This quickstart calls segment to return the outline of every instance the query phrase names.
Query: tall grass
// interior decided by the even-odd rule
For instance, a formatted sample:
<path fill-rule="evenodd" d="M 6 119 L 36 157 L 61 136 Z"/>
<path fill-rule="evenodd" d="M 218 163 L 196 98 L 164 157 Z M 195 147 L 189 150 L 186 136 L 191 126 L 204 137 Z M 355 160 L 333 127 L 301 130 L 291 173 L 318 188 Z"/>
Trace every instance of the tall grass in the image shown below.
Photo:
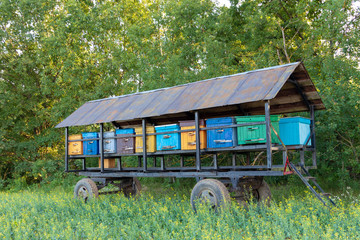
<path fill-rule="evenodd" d="M 171 195 L 158 197 L 150 195 L 144 195 L 137 199 L 128 199 L 121 195 L 102 196 L 98 199 L 85 204 L 72 198 L 72 194 L 58 191 L 49 193 L 38 191 L 25 191 L 16 193 L 0 192 L 0 238 L 11 239 L 150 239 L 335 239 L 355 239 L 360 237 L 360 206 L 355 197 L 346 202 L 338 199 L 338 208 L 330 209 L 322 206 L 322 204 L 308 193 L 303 193 L 301 197 L 291 197 L 272 203 L 270 207 L 262 207 L 251 203 L 246 209 L 233 203 L 232 207 L 217 213 L 210 211 L 205 207 L 200 207 L 196 215 L 191 209 L 188 196 Z"/>

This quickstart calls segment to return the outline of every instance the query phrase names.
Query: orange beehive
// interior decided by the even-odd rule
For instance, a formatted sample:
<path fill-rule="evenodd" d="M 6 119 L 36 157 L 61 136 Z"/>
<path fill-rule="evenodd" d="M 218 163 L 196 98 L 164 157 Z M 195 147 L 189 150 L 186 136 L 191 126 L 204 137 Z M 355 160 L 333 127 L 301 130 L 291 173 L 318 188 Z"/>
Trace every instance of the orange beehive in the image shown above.
<path fill-rule="evenodd" d="M 74 142 L 69 142 L 68 145 L 68 151 L 69 155 L 82 155 L 83 153 L 83 142 L 81 141 L 76 141 Z M 82 135 L 81 134 L 78 134 L 74 135 L 70 135 L 68 138 L 68 140 L 80 140 L 82 139 Z"/>
<path fill-rule="evenodd" d="M 104 168 L 114 168 L 116 167 L 116 163 L 115 158 L 110 158 L 108 159 L 104 159 Z M 101 158 L 99 158 L 99 168 L 101 168 Z"/>
<path fill-rule="evenodd" d="M 196 148 L 196 138 L 195 131 L 190 131 L 192 132 L 182 132 L 181 135 L 181 149 L 184 150 L 195 150 Z M 181 130 L 194 129 L 195 129 L 195 121 L 191 120 L 187 121 L 182 121 L 178 122 L 180 123 Z M 207 131 L 204 130 L 200 131 L 200 149 L 205 149 L 207 145 L 206 138 L 206 132 Z M 199 121 L 199 125 L 200 129 L 205 127 L 205 123 L 204 119 Z"/>

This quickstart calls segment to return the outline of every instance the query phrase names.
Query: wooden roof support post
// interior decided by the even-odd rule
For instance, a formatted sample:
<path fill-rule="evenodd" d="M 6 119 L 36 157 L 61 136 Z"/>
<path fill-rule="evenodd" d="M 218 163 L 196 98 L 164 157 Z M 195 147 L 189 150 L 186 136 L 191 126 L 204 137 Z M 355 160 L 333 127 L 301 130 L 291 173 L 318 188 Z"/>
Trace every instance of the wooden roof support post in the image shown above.
<path fill-rule="evenodd" d="M 86 171 L 86 167 L 87 169 L 86 164 L 86 158 L 83 158 L 82 161 L 82 170 L 85 171 Z"/>
<path fill-rule="evenodd" d="M 312 151 L 312 162 L 314 167 L 318 166 L 317 165 L 316 154 L 316 148 L 315 131 L 315 112 L 314 105 L 311 105 L 310 109 L 311 123 L 310 128 Z"/>
<path fill-rule="evenodd" d="M 100 136 L 99 149 L 100 153 L 101 169 L 101 173 L 105 172 L 104 171 L 104 148 L 103 133 L 104 129 L 103 128 L 103 123 L 100 123 Z"/>
<path fill-rule="evenodd" d="M 271 133 L 271 128 L 270 123 L 271 125 L 270 112 L 270 102 L 269 100 L 265 102 L 265 111 L 266 129 L 266 137 L 267 155 L 267 168 L 270 169 L 272 168 L 272 152 Z"/>
<path fill-rule="evenodd" d="M 183 168 L 184 166 L 184 157 L 182 154 L 180 157 L 180 167 Z"/>
<path fill-rule="evenodd" d="M 199 122 L 199 115 L 198 111 L 195 111 L 195 126 L 196 144 L 196 170 L 199 171 L 201 170 L 200 153 L 200 139 Z"/>
<path fill-rule="evenodd" d="M 142 119 L 142 125 L 143 137 L 142 135 L 143 141 L 143 171 L 146 172 L 147 170 L 147 152 L 146 139 L 147 141 L 146 136 L 146 119 Z"/>
<path fill-rule="evenodd" d="M 213 155 L 214 169 L 214 170 L 218 170 L 218 164 L 217 153 L 216 153 L 214 154 Z"/>
<path fill-rule="evenodd" d="M 65 130 L 65 172 L 68 172 L 69 168 L 68 170 L 69 163 L 68 165 L 68 127 L 66 127 Z"/>
<path fill-rule="evenodd" d="M 117 160 L 118 170 L 120 171 L 124 170 L 122 168 L 122 161 L 121 157 L 118 157 Z"/>

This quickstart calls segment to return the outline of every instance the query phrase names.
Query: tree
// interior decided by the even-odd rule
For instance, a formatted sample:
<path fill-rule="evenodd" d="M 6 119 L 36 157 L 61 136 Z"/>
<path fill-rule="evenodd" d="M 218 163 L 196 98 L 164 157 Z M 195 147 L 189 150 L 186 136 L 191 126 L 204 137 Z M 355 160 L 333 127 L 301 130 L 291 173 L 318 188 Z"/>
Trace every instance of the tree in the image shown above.
<path fill-rule="evenodd" d="M 86 101 L 174 85 L 296 61 L 300 59 L 304 62 L 328 109 L 318 114 L 318 149 L 323 177 L 330 170 L 338 173 L 338 176 L 359 177 L 359 100 L 359 9 L 354 8 L 351 1 L 341 1 L 303 0 L 299 1 L 279 0 L 231 0 L 231 7 L 217 7 L 211 0 L 103 1 L 80 1 L 71 0 L 56 2 L 28 0 L 12 1 L 7 0 L 0 3 L 1 48 L 0 67 L 0 175 L 3 180 L 13 178 L 22 179 L 26 182 L 46 182 L 62 170 L 63 140 L 62 131 L 53 127 Z"/>

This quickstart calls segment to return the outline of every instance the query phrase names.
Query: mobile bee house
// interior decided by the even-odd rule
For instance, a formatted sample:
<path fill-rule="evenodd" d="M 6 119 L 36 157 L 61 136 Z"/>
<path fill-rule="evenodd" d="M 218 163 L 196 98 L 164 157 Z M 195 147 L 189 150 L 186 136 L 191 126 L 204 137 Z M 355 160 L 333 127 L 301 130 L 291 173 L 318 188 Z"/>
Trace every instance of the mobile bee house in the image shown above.
<path fill-rule="evenodd" d="M 75 196 L 86 199 L 99 196 L 99 189 L 111 184 L 119 188 L 109 193 L 122 191 L 126 194 L 137 194 L 142 187 L 136 177 L 161 177 L 196 178 L 197 182 L 191 194 L 192 205 L 196 199 L 205 199 L 216 207 L 229 200 L 229 191 L 235 191 L 239 198 L 244 197 L 244 191 L 250 187 L 256 199 L 263 200 L 270 198 L 271 194 L 268 186 L 263 180 L 263 176 L 282 176 L 296 172 L 321 201 L 326 194 L 317 194 L 308 181 L 312 181 L 319 187 L 313 177 L 302 175 L 310 168 L 316 168 L 316 150 L 314 112 L 326 108 L 302 62 L 288 64 L 272 67 L 160 89 L 87 102 L 55 127 L 65 129 L 65 172 L 77 172 L 87 177 L 79 181 L 75 187 Z M 293 144 L 284 144 L 278 130 L 272 121 L 273 115 L 281 115 L 296 112 L 309 112 L 308 133 L 304 141 Z M 99 125 L 99 133 L 86 138 L 69 138 L 69 128 L 75 129 L 79 126 L 94 124 Z M 155 144 L 149 142 L 174 136 L 178 139 L 193 135 L 193 142 L 188 142 L 189 148 L 173 145 L 153 148 Z M 136 143 L 119 151 L 110 151 L 104 146 L 111 141 L 127 140 L 136 138 Z M 252 133 L 262 128 L 263 135 L 243 141 L 236 135 L 241 135 L 240 128 Z M 90 154 L 86 153 L 85 142 L 98 142 L 98 152 Z M 186 127 L 165 128 L 155 132 L 153 126 L 169 126 L 181 122 L 188 123 Z M 104 123 L 112 123 L 117 132 L 126 134 L 107 134 L 104 130 Z M 75 159 L 82 159 L 82 169 L 69 169 L 69 162 Z M 124 165 L 122 159 L 130 156 L 136 156 L 136 167 Z M 87 167 L 87 160 L 90 156 L 99 158 L 99 167 Z M 166 158 L 171 155 L 177 155 L 178 162 L 177 166 L 168 166 Z M 70 145 L 75 142 L 80 147 L 77 154 L 69 153 Z M 295 159 L 288 160 L 288 152 L 297 152 Z M 220 120 L 233 119 L 234 115 L 238 120 L 220 124 Z M 212 159 L 211 164 L 204 164 L 204 156 Z M 231 138 L 221 134 L 233 129 Z M 212 131 L 224 138 L 210 137 Z M 280 160 L 276 162 L 274 152 L 280 153 Z M 226 155 L 226 160 L 219 161 L 219 154 Z M 109 159 L 116 159 L 116 164 L 108 164 Z M 127 132 L 127 128 L 134 128 L 138 130 Z M 137 151 L 125 151 L 136 147 Z M 246 121 L 239 121 L 245 116 Z M 207 139 L 202 135 L 208 133 Z M 200 142 L 207 140 L 207 144 Z M 80 149 L 84 143 L 84 150 Z M 262 154 L 262 161 L 258 160 Z M 296 167 L 292 162 L 297 162 Z M 241 156 L 242 161 L 237 160 Z"/>

